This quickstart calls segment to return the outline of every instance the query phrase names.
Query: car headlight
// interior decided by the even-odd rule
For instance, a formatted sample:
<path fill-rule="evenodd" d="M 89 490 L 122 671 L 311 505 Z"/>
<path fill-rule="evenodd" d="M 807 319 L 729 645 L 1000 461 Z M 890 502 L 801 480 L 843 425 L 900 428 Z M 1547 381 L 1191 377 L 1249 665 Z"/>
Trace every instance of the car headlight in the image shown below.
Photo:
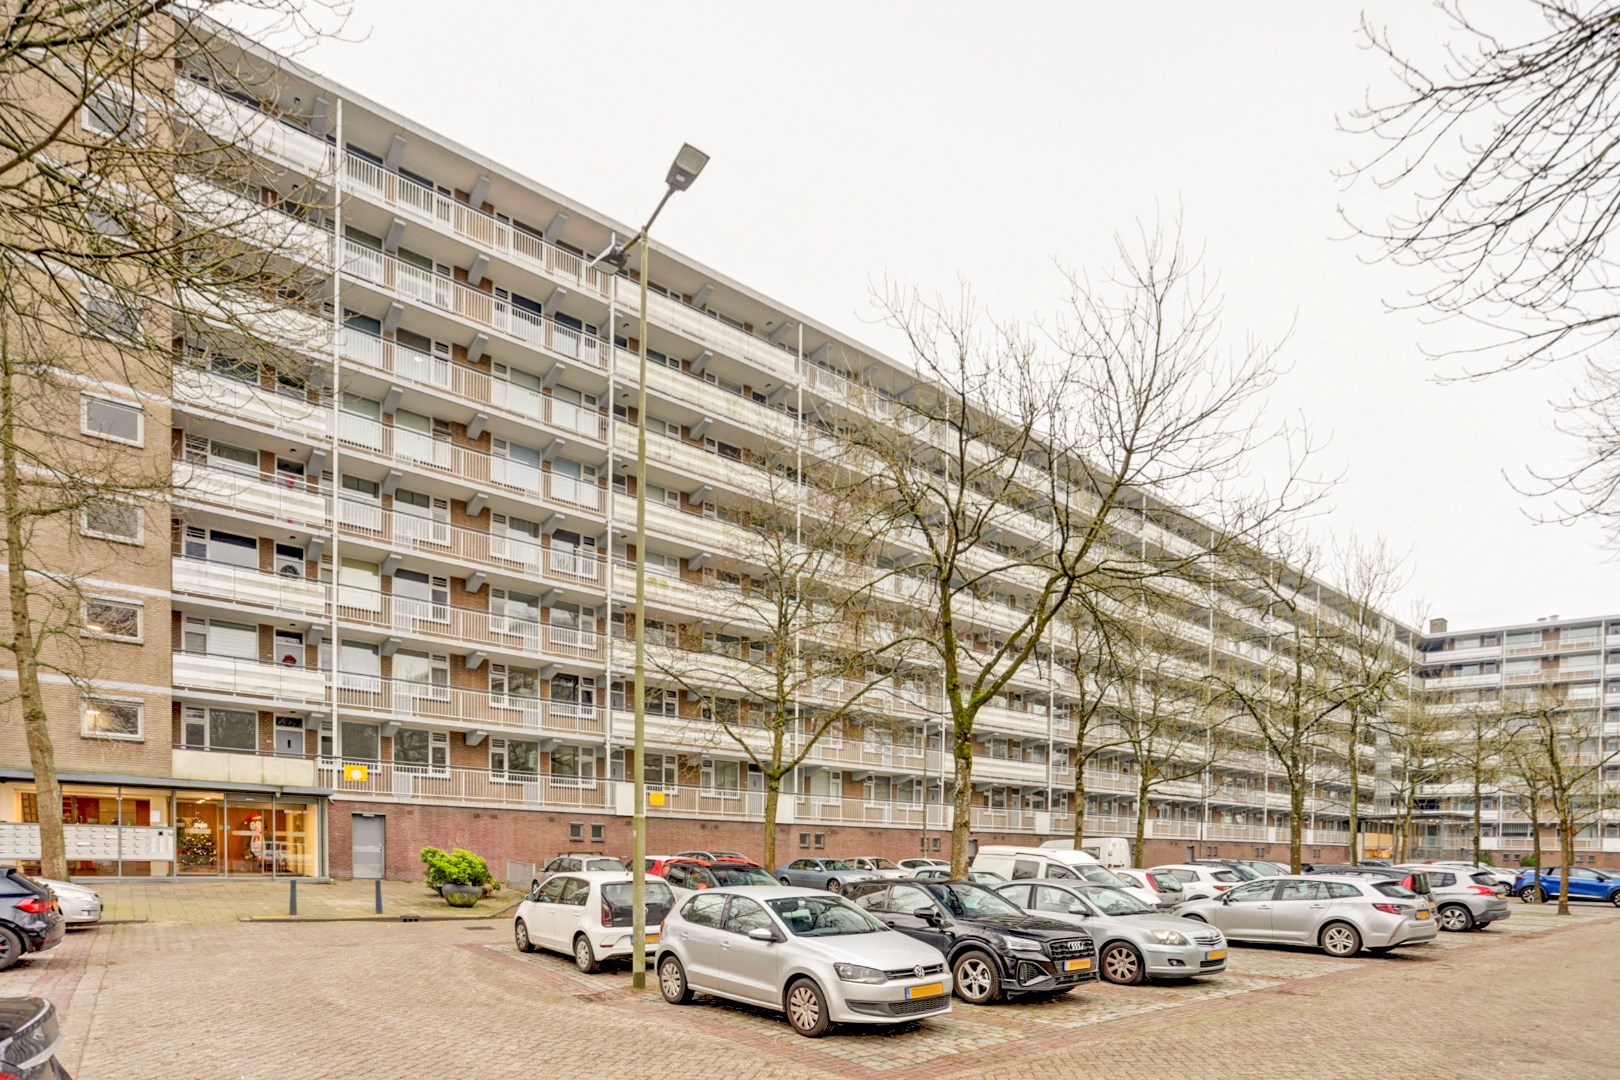
<path fill-rule="evenodd" d="M 1188 939 L 1181 933 L 1169 930 L 1154 930 L 1151 935 L 1159 944 L 1171 946 L 1183 946 L 1188 944 Z"/>
<path fill-rule="evenodd" d="M 840 980 L 850 982 L 880 984 L 886 981 L 886 976 L 882 970 L 864 966 L 842 963 L 838 963 L 834 965 L 835 972 Z"/>
<path fill-rule="evenodd" d="M 1032 939 L 1011 936 L 1007 936 L 1003 938 L 1007 947 L 1016 950 L 1023 950 L 1040 951 L 1042 947 L 1041 943 Z"/>

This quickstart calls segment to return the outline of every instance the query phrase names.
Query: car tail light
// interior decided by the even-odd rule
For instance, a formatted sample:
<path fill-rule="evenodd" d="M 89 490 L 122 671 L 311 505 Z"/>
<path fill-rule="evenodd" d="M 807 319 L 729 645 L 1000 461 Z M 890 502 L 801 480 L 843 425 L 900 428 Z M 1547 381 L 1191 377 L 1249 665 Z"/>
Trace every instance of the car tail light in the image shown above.
<path fill-rule="evenodd" d="M 1401 915 L 1406 909 L 1399 905 L 1383 903 L 1374 903 L 1373 906 L 1375 910 L 1388 914 L 1395 915 Z"/>
<path fill-rule="evenodd" d="M 1216 892 L 1224 892 L 1231 888 L 1231 885 L 1221 884 L 1215 884 L 1214 887 Z"/>
<path fill-rule="evenodd" d="M 33 914 L 43 914 L 55 908 L 55 900 L 31 898 L 16 903 L 15 907 L 19 910 Z"/>
<path fill-rule="evenodd" d="M 1490 887 L 1479 885 L 1471 885 L 1469 888 L 1471 892 L 1482 895 L 1493 896 L 1497 895 L 1496 889 Z"/>
<path fill-rule="evenodd" d="M 605 927 L 612 925 L 612 910 L 609 904 L 605 901 L 601 904 L 600 913 L 601 924 Z"/>

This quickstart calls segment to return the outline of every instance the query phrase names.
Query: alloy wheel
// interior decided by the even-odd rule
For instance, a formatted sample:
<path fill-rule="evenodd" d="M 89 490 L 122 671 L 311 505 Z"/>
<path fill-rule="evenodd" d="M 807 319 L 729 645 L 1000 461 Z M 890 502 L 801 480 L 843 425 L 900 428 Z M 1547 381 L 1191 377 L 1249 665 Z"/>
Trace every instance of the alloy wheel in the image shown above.
<path fill-rule="evenodd" d="M 980 1001 L 988 997 L 993 979 L 993 974 L 987 961 L 975 956 L 962 961 L 957 970 L 957 986 L 963 997 L 971 1001 Z"/>
<path fill-rule="evenodd" d="M 1333 924 L 1322 932 L 1322 946 L 1325 951 L 1334 956 L 1350 956 L 1359 951 L 1359 936 L 1353 928 L 1343 924 Z"/>
<path fill-rule="evenodd" d="M 801 1031 L 812 1031 L 818 1026 L 821 1016 L 821 1003 L 815 990 L 808 982 L 800 981 L 790 991 L 788 997 L 788 1016 L 793 1026 Z"/>
<path fill-rule="evenodd" d="M 1441 927 L 1447 931 L 1460 932 L 1470 929 L 1472 919 L 1467 910 L 1459 905 L 1449 905 L 1441 909 L 1440 916 Z"/>
<path fill-rule="evenodd" d="M 1117 944 L 1105 950 L 1102 960 L 1103 975 L 1111 982 L 1122 984 L 1134 984 L 1141 980 L 1142 972 L 1141 962 L 1134 949 L 1125 944 Z"/>

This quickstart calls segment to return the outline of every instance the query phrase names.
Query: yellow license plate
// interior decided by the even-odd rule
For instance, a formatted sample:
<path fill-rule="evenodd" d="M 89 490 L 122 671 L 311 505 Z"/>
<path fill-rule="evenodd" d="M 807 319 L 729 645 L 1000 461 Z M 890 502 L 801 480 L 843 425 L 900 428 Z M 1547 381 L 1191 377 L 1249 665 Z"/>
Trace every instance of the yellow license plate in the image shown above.
<path fill-rule="evenodd" d="M 1205 961 L 1213 961 L 1225 959 L 1228 952 L 1224 949 L 1206 951 Z"/>
<path fill-rule="evenodd" d="M 660 939 L 659 933 L 645 933 L 645 941 L 650 944 L 658 943 Z"/>
<path fill-rule="evenodd" d="M 908 999 L 923 998 L 942 995 L 944 991 L 944 986 L 942 982 L 907 987 L 906 995 Z"/>
<path fill-rule="evenodd" d="M 1091 965 L 1091 959 L 1072 959 L 1064 962 L 1064 971 L 1079 971 L 1088 970 Z"/>
<path fill-rule="evenodd" d="M 1421 919 L 1425 919 L 1429 918 L 1431 914 L 1429 910 L 1424 909 L 1416 911 L 1416 918 Z"/>

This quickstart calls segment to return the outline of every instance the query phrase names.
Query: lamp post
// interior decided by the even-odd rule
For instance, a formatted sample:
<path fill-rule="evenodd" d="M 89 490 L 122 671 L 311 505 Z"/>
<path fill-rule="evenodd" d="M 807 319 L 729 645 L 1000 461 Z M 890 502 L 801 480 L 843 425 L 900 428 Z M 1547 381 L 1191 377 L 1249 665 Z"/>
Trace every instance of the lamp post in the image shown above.
<path fill-rule="evenodd" d="M 640 308 L 638 342 L 638 405 L 637 412 L 635 628 L 633 695 L 634 804 L 632 825 L 633 937 L 631 964 L 633 990 L 645 989 L 646 826 L 645 753 L 645 562 L 648 292 L 648 233 L 670 196 L 690 187 L 709 160 L 707 155 L 689 144 L 683 144 L 666 175 L 666 190 L 641 231 L 622 245 L 616 244 L 592 262 L 591 266 L 608 265 L 617 273 L 626 267 L 631 249 L 639 246 Z"/>

